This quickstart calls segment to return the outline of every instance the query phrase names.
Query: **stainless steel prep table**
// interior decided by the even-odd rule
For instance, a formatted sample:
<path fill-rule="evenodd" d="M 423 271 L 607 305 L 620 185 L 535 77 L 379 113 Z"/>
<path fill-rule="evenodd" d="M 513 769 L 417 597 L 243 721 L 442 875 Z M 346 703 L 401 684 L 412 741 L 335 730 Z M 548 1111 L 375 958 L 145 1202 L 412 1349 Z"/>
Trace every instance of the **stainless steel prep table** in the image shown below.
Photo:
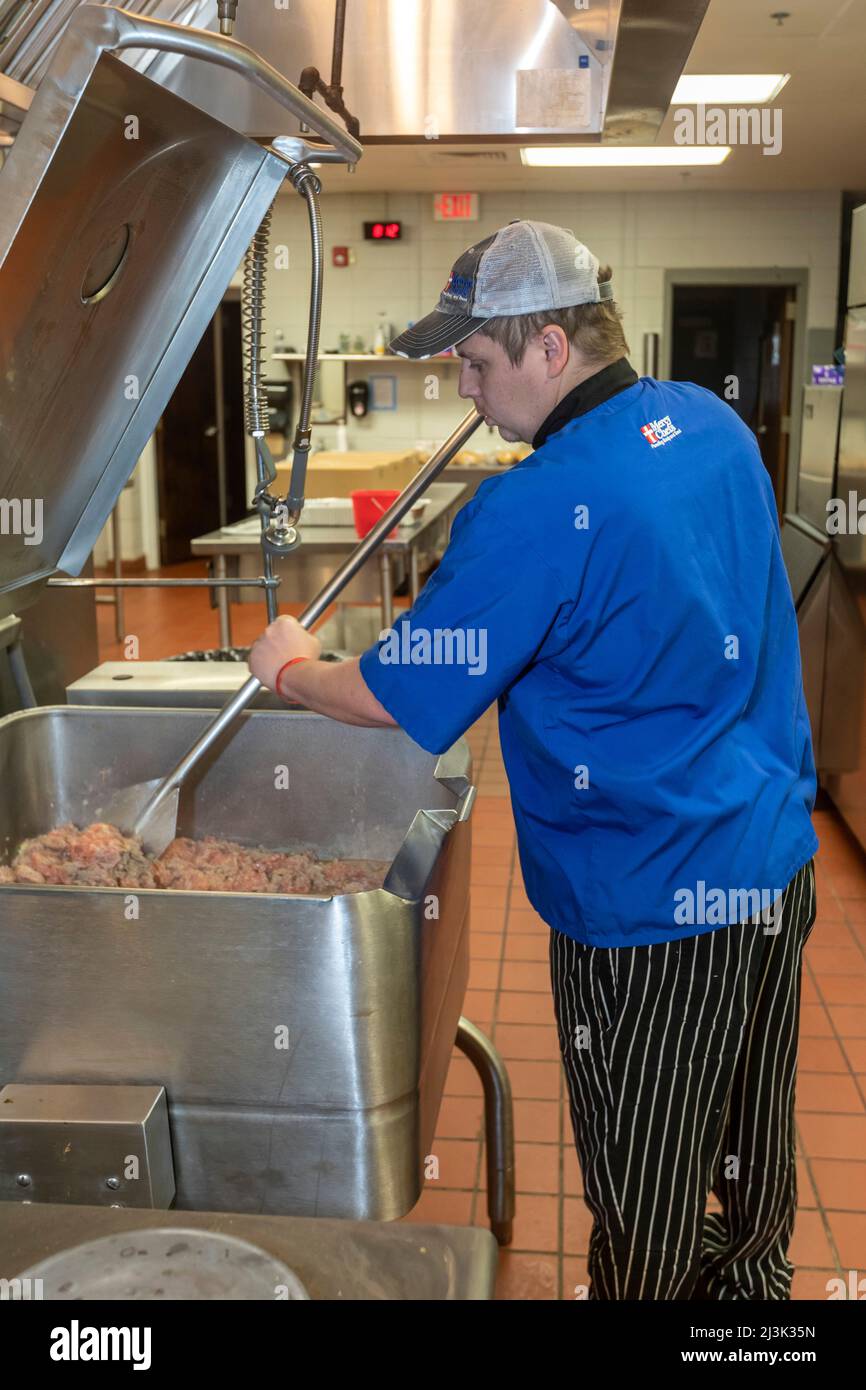
<path fill-rule="evenodd" d="M 397 538 L 386 540 L 380 547 L 377 558 L 383 629 L 393 624 L 393 564 L 395 556 L 408 561 L 411 598 L 414 602 L 420 588 L 420 557 L 426 547 L 433 545 L 441 533 L 446 544 L 453 516 L 469 495 L 465 482 L 435 482 L 426 490 L 430 503 L 418 523 L 400 526 Z M 357 535 L 351 526 L 305 526 L 301 517 L 302 542 L 298 549 L 285 559 L 276 561 L 276 570 L 282 581 L 278 594 L 281 603 L 303 601 L 321 588 L 322 584 L 357 543 Z M 261 552 L 258 529 L 247 534 L 218 529 L 194 539 L 190 546 L 194 555 L 213 557 L 216 578 L 257 573 Z M 232 646 L 230 606 L 227 591 L 221 588 L 217 593 L 220 621 L 220 646 Z M 356 600 L 370 597 L 370 574 L 374 563 L 371 559 L 345 593 Z"/>
<path fill-rule="evenodd" d="M 474 497 L 481 484 L 488 479 L 500 476 L 509 472 L 515 465 L 490 463 L 472 465 L 452 463 L 444 469 L 443 478 L 450 483 L 459 483 L 464 485 L 466 489 L 464 503 Z"/>
<path fill-rule="evenodd" d="M 297 1274 L 313 1300 L 486 1300 L 492 1298 L 499 1250 L 492 1234 L 482 1229 L 408 1223 L 383 1223 L 314 1218 L 273 1217 L 227 1213 L 117 1209 L 83 1206 L 0 1202 L 0 1277 L 12 1280 L 37 1263 L 67 1248 L 121 1231 L 180 1227 L 226 1234 L 250 1242 L 286 1264 Z"/>

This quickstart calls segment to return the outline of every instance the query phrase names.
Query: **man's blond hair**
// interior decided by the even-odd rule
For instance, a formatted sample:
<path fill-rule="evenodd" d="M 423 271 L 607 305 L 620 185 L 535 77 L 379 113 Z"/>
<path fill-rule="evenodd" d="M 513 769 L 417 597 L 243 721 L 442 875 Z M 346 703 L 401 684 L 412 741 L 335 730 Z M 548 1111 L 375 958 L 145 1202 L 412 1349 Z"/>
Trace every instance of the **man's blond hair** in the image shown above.
<path fill-rule="evenodd" d="M 478 331 L 501 345 L 507 354 L 513 366 L 518 367 L 522 364 L 528 344 L 550 324 L 561 327 L 570 341 L 588 364 L 599 367 L 629 355 L 629 346 L 624 335 L 621 313 L 614 300 L 604 300 L 596 304 L 587 304 L 514 316 L 493 317 L 485 321 Z M 598 279 L 600 284 L 609 282 L 612 277 L 611 267 L 605 266 L 599 268 Z"/>

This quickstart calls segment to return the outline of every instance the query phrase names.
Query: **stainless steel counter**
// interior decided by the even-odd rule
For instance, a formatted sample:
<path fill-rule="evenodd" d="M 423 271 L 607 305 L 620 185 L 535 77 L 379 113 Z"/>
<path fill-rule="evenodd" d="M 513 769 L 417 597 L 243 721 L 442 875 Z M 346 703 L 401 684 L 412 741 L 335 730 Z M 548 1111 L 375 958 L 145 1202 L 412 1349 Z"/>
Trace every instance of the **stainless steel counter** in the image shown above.
<path fill-rule="evenodd" d="M 501 465 L 494 463 L 489 463 L 474 465 L 463 465 L 451 463 L 447 466 L 442 477 L 449 483 L 460 483 L 466 488 L 464 503 L 473 497 L 482 483 L 488 479 L 508 473 L 513 465 Z"/>
<path fill-rule="evenodd" d="M 176 1227 L 217 1232 L 248 1241 L 285 1263 L 297 1274 L 313 1300 L 383 1300 L 483 1300 L 492 1299 L 498 1257 L 496 1239 L 485 1229 L 399 1223 L 382 1223 L 185 1211 L 118 1210 L 95 1207 L 1 1202 L 0 1207 L 0 1278 L 13 1279 L 31 1266 L 69 1247 L 121 1231 Z M 47 1298 L 53 1296 L 50 1288 L 43 1289 Z"/>
<path fill-rule="evenodd" d="M 359 602 L 381 599 L 382 628 L 393 626 L 393 589 L 398 574 L 402 577 L 403 567 L 408 566 L 411 598 L 418 597 L 422 557 L 440 555 L 447 544 L 452 517 L 467 498 L 467 488 L 464 482 L 434 482 L 425 493 L 430 503 L 417 523 L 400 526 L 397 537 L 385 541 L 344 592 L 343 600 Z M 359 541 L 353 526 L 305 526 L 301 518 L 302 544 L 290 556 L 275 561 L 275 570 L 282 581 L 277 595 L 280 602 L 302 602 L 320 590 L 326 580 Z M 216 577 L 250 577 L 260 572 L 261 554 L 258 532 L 216 530 L 194 539 L 191 544 L 192 554 L 214 557 Z M 220 608 L 220 646 L 232 646 L 230 608 L 227 592 L 217 591 Z M 248 601 L 260 601 L 258 594 L 251 590 Z"/>

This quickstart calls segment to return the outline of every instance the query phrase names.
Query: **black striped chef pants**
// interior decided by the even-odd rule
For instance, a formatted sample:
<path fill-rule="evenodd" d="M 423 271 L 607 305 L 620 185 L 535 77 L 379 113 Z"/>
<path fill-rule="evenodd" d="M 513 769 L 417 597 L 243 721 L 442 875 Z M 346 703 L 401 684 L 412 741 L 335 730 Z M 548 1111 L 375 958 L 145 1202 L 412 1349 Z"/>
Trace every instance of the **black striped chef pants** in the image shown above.
<path fill-rule="evenodd" d="M 706 1299 L 788 1300 L 793 1267 L 786 1257 L 796 1210 L 794 1104 L 802 951 L 815 919 L 815 872 L 811 861 L 798 872 L 772 910 L 750 921 L 671 942 L 624 948 L 591 947 L 551 930 L 550 957 L 555 1008 L 586 1203 L 594 1218 L 589 1250 L 590 1299 Z M 704 1213 L 711 1188 L 721 1203 L 722 1213 Z"/>

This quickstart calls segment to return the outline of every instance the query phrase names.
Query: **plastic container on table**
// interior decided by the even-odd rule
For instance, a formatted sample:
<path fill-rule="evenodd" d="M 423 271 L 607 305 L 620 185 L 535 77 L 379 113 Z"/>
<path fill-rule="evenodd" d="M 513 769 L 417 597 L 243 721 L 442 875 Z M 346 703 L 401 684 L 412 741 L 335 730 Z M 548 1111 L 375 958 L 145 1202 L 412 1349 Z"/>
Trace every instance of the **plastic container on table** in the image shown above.
<path fill-rule="evenodd" d="M 359 538 L 365 537 L 400 495 L 398 490 L 379 490 L 359 490 L 351 492 L 356 532 Z M 398 532 L 396 527 L 390 532 L 389 539 L 396 539 Z"/>

